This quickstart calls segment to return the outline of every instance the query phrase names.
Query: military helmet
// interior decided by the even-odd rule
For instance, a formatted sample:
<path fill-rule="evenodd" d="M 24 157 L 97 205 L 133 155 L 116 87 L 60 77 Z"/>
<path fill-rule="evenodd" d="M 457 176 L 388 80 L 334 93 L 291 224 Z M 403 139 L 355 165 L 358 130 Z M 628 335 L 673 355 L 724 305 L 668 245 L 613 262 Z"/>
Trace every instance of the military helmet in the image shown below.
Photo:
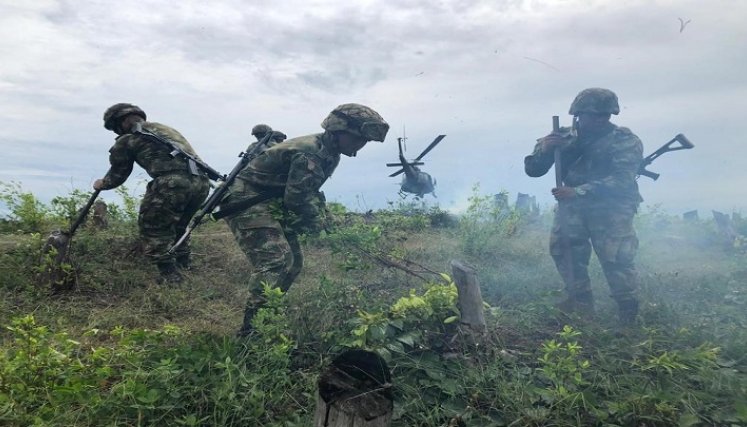
<path fill-rule="evenodd" d="M 286 140 L 288 136 L 284 133 L 279 131 L 274 131 L 273 129 L 271 139 L 277 142 L 282 142 Z"/>
<path fill-rule="evenodd" d="M 259 134 L 263 135 L 269 132 L 272 132 L 273 130 L 271 127 L 265 124 L 257 124 L 252 128 L 251 133 L 251 134 L 255 136 Z"/>
<path fill-rule="evenodd" d="M 620 110 L 617 97 L 615 93 L 608 89 L 600 88 L 589 88 L 581 91 L 576 97 L 569 108 L 569 114 L 576 116 L 580 113 L 613 114 L 617 115 Z"/>
<path fill-rule="evenodd" d="M 114 105 L 113 105 L 106 110 L 103 117 L 104 123 L 104 127 L 108 130 L 115 130 L 118 120 L 130 114 L 136 114 L 140 116 L 145 120 L 147 120 L 146 113 L 136 105 L 125 103 L 119 103 Z"/>
<path fill-rule="evenodd" d="M 353 103 L 349 103 L 340 105 L 331 111 L 329 115 L 325 118 L 321 125 L 326 131 L 345 131 L 362 137 L 369 141 L 372 140 L 383 142 L 389 129 L 388 123 L 374 110 L 364 105 Z"/>

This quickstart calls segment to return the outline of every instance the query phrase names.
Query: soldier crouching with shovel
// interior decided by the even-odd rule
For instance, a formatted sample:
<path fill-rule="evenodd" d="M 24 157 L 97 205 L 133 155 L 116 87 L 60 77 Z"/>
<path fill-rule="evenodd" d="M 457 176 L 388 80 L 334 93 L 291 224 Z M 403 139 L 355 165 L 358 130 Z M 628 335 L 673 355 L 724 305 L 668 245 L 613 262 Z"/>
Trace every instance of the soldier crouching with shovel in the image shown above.
<path fill-rule="evenodd" d="M 166 251 L 183 232 L 192 217 L 208 194 L 211 169 L 200 160 L 187 140 L 173 128 L 157 123 L 146 121 L 146 113 L 136 105 L 121 103 L 108 108 L 104 115 L 104 127 L 119 135 L 110 150 L 110 169 L 104 177 L 95 181 L 93 187 L 96 191 L 113 189 L 124 183 L 131 173 L 136 162 L 153 178 L 147 185 L 146 193 L 141 203 L 138 220 L 139 233 L 144 244 L 144 252 L 157 267 L 161 275 L 159 282 L 180 282 L 182 277 L 177 267 L 189 268 L 190 252 L 188 242 L 180 246 L 178 251 L 172 254 Z"/>
<path fill-rule="evenodd" d="M 559 307 L 564 310 L 587 316 L 593 314 L 593 301 L 588 266 L 592 247 L 598 257 L 614 299 L 618 306 L 621 326 L 633 325 L 640 306 L 636 294 L 638 280 L 633 261 L 638 247 L 638 241 L 632 223 L 641 199 L 636 179 L 643 157 L 641 140 L 628 129 L 609 122 L 612 113 L 616 115 L 620 112 L 617 96 L 609 89 L 591 88 L 580 92 L 571 105 L 569 113 L 574 116 L 572 129 L 558 129 L 538 140 L 533 153 L 525 158 L 525 172 L 532 177 L 542 177 L 554 164 L 560 169 L 552 193 L 559 203 L 550 239 L 550 252 L 564 281 L 567 298 Z"/>

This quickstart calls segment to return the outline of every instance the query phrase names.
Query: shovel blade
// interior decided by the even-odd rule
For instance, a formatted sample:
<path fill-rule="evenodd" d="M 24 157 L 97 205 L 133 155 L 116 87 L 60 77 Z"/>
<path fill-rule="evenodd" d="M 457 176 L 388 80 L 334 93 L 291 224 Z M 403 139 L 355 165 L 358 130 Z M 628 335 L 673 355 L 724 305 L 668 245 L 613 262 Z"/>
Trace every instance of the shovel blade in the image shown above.
<path fill-rule="evenodd" d="M 75 277 L 68 258 L 68 252 L 70 244 L 70 233 L 58 230 L 51 233 L 42 249 L 39 272 L 37 283 L 42 286 L 47 286 L 54 292 L 73 289 L 75 283 Z"/>

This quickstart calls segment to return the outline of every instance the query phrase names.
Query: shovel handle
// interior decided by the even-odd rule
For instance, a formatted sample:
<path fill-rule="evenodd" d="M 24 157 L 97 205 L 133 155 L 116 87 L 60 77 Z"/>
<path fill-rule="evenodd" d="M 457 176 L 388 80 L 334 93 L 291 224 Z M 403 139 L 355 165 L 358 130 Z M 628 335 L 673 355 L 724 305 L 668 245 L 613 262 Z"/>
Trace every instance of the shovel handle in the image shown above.
<path fill-rule="evenodd" d="M 101 190 L 95 190 L 91 195 L 88 201 L 84 207 L 79 213 L 75 221 L 70 228 L 69 235 L 73 235 L 77 228 L 81 225 L 91 208 L 94 202 L 98 196 Z"/>
<path fill-rule="evenodd" d="M 562 187 L 562 174 L 561 155 L 561 151 L 560 147 L 556 147 L 554 151 L 554 167 L 556 183 L 556 187 Z M 558 133 L 560 129 L 559 122 L 559 116 L 552 116 L 553 133 Z"/>

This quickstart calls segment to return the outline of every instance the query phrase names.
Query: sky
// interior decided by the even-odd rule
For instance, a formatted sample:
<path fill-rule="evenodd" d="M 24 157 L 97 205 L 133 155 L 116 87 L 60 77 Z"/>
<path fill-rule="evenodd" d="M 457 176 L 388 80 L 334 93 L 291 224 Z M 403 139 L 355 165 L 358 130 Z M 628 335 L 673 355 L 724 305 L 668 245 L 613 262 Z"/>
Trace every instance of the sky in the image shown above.
<path fill-rule="evenodd" d="M 340 202 L 355 210 L 378 209 L 399 201 L 399 178 L 389 178 L 385 163 L 397 161 L 397 137 L 407 135 L 407 158 L 414 158 L 440 133 L 448 136 L 424 158 L 424 170 L 437 180 L 436 196 L 425 199 L 449 210 L 462 210 L 477 184 L 482 195 L 508 191 L 512 201 L 518 192 L 535 195 L 541 206 L 550 207 L 554 174 L 532 179 L 523 173 L 523 158 L 532 151 L 535 141 L 551 131 L 551 116 L 560 115 L 562 125 L 570 124 L 569 105 L 577 93 L 586 87 L 605 87 L 617 92 L 622 112 L 611 121 L 629 128 L 641 138 L 647 155 L 681 132 L 695 144 L 695 149 L 662 155 L 649 169 L 662 174 L 660 180 L 638 179 L 645 205 L 678 214 L 689 210 L 747 212 L 745 193 L 747 145 L 741 140 L 747 85 L 747 1 L 739 0 L 533 0 L 248 1 L 144 0 L 130 2 L 43 0 L 0 0 L 0 148 L 3 152 L 0 182 L 16 181 L 44 201 L 77 189 L 87 189 L 108 170 L 108 150 L 116 136 L 103 128 L 102 113 L 113 103 L 130 102 L 144 108 L 149 119 L 178 129 L 207 163 L 226 174 L 237 163 L 237 156 L 252 139 L 250 132 L 253 125 L 264 122 L 292 137 L 321 132 L 320 122 L 337 105 L 354 101 L 375 108 L 392 126 L 384 143 L 371 142 L 353 158 L 345 158 L 323 189 L 328 200 Z M 135 195 L 142 194 L 147 175 L 137 166 L 127 185 Z M 115 192 L 107 192 L 104 200 L 116 200 Z"/>

